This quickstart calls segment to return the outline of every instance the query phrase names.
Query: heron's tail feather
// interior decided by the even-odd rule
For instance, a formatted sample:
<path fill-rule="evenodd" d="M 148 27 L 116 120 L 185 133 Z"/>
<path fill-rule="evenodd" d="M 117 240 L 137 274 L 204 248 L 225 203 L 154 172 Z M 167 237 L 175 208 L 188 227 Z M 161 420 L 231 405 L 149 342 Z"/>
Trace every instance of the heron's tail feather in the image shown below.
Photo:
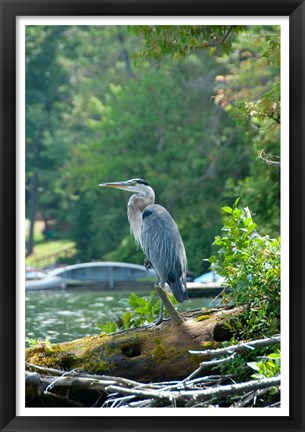
<path fill-rule="evenodd" d="M 180 278 L 175 280 L 176 281 L 168 281 L 168 283 L 172 291 L 174 296 L 179 303 L 183 303 L 184 300 L 188 300 L 189 298 L 187 293 L 186 282 L 185 276 L 181 276 Z"/>

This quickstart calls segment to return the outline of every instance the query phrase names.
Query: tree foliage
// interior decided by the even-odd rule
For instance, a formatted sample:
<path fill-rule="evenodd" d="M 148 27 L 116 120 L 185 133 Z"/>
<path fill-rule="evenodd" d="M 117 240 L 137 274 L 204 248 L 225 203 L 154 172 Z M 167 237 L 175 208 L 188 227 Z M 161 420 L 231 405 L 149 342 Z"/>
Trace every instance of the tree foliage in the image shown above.
<path fill-rule="evenodd" d="M 28 26 L 26 34 L 26 174 L 27 210 L 31 220 L 31 237 L 33 225 L 37 211 L 40 211 L 45 221 L 54 218 L 61 219 L 61 210 L 65 209 L 62 190 L 58 173 L 69 154 L 69 150 L 65 142 L 66 138 L 62 128 L 64 117 L 70 110 L 70 96 L 67 84 L 69 78 L 66 70 L 62 67 L 60 59 L 62 51 L 59 41 L 65 36 L 66 26 Z M 31 251 L 32 237 L 30 239 L 29 254 Z"/>
<path fill-rule="evenodd" d="M 234 327 L 237 331 L 238 337 L 244 340 L 263 335 L 271 336 L 279 332 L 280 314 L 280 238 L 273 239 L 268 236 L 261 236 L 256 230 L 256 226 L 248 208 L 239 208 L 236 201 L 233 208 L 226 206 L 222 208 L 226 215 L 221 235 L 216 237 L 214 243 L 219 248 L 217 254 L 209 258 L 209 262 L 213 264 L 216 271 L 225 277 L 225 285 L 230 290 L 222 295 L 225 304 L 245 305 L 245 311 L 239 326 L 234 321 Z"/>
<path fill-rule="evenodd" d="M 219 26 L 185 25 L 181 26 L 167 25 L 159 25 L 157 26 L 137 26 L 132 28 L 132 32 L 144 36 L 144 45 L 143 49 L 135 53 L 135 58 L 151 57 L 155 59 L 159 59 L 169 55 L 175 60 L 182 59 L 197 50 L 208 49 L 211 56 L 217 49 L 225 53 L 229 52 L 232 46 L 232 36 L 236 35 L 246 30 L 244 26 Z"/>
<path fill-rule="evenodd" d="M 110 259 L 141 263 L 144 257 L 136 247 L 130 234 L 126 214 L 127 193 L 119 191 L 100 191 L 98 183 L 138 177 L 145 178 L 155 189 L 157 202 L 168 208 L 177 223 L 186 246 L 189 269 L 197 275 L 208 269 L 208 263 L 202 260 L 212 254 L 212 242 L 222 224 L 219 208 L 240 196 L 242 202 L 253 210 L 263 233 L 277 236 L 279 228 L 279 168 L 267 165 L 259 156 L 262 151 L 279 157 L 280 88 L 279 83 L 279 28 L 269 26 L 55 26 L 29 26 L 27 30 L 27 152 L 28 215 L 34 198 L 31 180 L 36 172 L 38 180 L 36 190 L 38 197 L 36 208 L 46 220 L 53 218 L 70 228 L 63 233 L 76 242 L 79 260 Z"/>

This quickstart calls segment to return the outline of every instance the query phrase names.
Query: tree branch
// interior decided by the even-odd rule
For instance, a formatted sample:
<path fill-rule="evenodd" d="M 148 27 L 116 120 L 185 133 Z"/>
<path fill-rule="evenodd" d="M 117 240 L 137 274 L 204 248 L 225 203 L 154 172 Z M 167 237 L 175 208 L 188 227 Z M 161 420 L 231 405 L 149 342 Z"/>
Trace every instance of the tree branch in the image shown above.
<path fill-rule="evenodd" d="M 280 166 L 280 161 L 276 161 L 269 159 L 270 157 L 279 159 L 279 157 L 274 155 L 266 155 L 266 154 L 263 149 L 260 153 L 259 157 L 263 160 L 268 164 L 274 166 Z"/>
<path fill-rule="evenodd" d="M 209 358 L 215 358 L 223 355 L 230 354 L 230 356 L 224 359 L 209 361 L 202 362 L 198 368 L 183 381 L 187 381 L 192 379 L 207 367 L 216 366 L 229 362 L 238 354 L 246 352 L 254 349 L 258 347 L 269 346 L 280 343 L 280 335 L 275 335 L 274 337 L 257 340 L 252 341 L 247 343 L 243 343 L 225 348 L 215 349 L 216 350 L 194 351 L 192 350 L 188 351 L 192 354 L 195 354 Z"/>
<path fill-rule="evenodd" d="M 202 390 L 188 391 L 189 390 L 175 391 L 156 391 L 150 390 L 128 389 L 113 385 L 111 385 L 105 390 L 113 392 L 118 392 L 122 394 L 138 396 L 138 397 L 165 400 L 169 402 L 173 402 L 173 400 L 186 402 L 184 401 L 192 402 L 205 401 L 212 398 L 229 396 L 233 394 L 240 394 L 249 391 L 267 388 L 276 387 L 280 385 L 280 376 L 277 377 L 248 381 L 244 383 L 240 383 L 236 384 L 219 386 Z"/>
<path fill-rule="evenodd" d="M 215 41 L 205 44 L 204 45 L 205 49 L 207 47 L 212 47 L 221 46 L 226 40 L 232 31 L 233 27 L 234 26 L 230 26 L 229 28 L 221 40 Z"/>
<path fill-rule="evenodd" d="M 229 385 L 219 386 L 218 387 L 196 392 L 191 392 L 184 395 L 182 391 L 180 396 L 188 399 L 192 401 L 203 401 L 207 400 L 211 398 L 229 396 L 233 394 L 235 395 L 243 393 L 251 390 L 255 390 L 274 387 L 278 387 L 280 384 L 280 376 L 276 377 L 257 380 L 248 381 L 248 382 Z"/>
<path fill-rule="evenodd" d="M 195 354 L 210 358 L 214 358 L 223 355 L 227 354 L 240 353 L 247 352 L 250 348 L 250 350 L 254 349 L 258 347 L 269 346 L 279 344 L 281 339 L 280 335 L 275 335 L 274 337 L 250 341 L 248 342 L 243 342 L 237 345 L 230 346 L 225 348 L 221 348 L 212 350 L 196 351 L 191 350 L 189 351 L 191 354 Z"/>
<path fill-rule="evenodd" d="M 184 321 L 183 317 L 180 315 L 173 305 L 167 294 L 163 289 L 163 288 L 156 284 L 155 287 L 156 290 L 168 313 L 173 323 L 173 324 L 178 325 L 182 324 Z"/>

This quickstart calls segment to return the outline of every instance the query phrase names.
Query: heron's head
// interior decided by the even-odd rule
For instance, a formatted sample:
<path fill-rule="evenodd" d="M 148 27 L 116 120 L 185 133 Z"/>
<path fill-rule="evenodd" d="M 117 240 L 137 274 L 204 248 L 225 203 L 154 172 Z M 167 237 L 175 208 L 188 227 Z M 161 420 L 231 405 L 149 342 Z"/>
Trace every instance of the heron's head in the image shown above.
<path fill-rule="evenodd" d="M 98 185 L 101 187 L 113 188 L 125 190 L 130 192 L 144 194 L 151 193 L 152 189 L 149 184 L 142 179 L 131 179 L 126 181 L 120 182 L 118 182 L 104 183 Z"/>

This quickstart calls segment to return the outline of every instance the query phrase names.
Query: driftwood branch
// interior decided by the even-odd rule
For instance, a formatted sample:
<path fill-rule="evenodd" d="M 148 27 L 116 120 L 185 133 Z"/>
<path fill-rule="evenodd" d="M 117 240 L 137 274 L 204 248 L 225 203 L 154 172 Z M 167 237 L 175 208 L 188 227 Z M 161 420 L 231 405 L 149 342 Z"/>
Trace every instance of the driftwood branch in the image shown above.
<path fill-rule="evenodd" d="M 233 406 L 245 406 L 249 401 L 262 394 L 261 390 L 280 386 L 280 377 L 247 381 L 247 382 L 228 385 L 217 385 L 223 381 L 228 377 L 218 375 L 180 382 L 153 383 L 145 384 L 115 377 L 105 376 L 92 376 L 84 374 L 78 375 L 74 372 L 68 372 L 57 377 L 51 376 L 42 377 L 36 372 L 27 372 L 26 377 L 27 384 L 38 388 L 39 391 L 50 396 L 58 397 L 58 395 L 53 393 L 55 389 L 84 389 L 93 391 L 105 392 L 111 396 L 104 404 L 104 406 L 140 406 L 155 406 L 160 403 L 169 406 L 188 406 L 229 396 L 242 394 L 249 392 L 240 402 Z"/>
<path fill-rule="evenodd" d="M 204 401 L 213 398 L 225 397 L 230 395 L 243 393 L 247 391 L 273 387 L 280 385 L 280 377 L 272 377 L 274 378 L 246 381 L 248 382 L 229 385 L 219 386 L 215 388 L 200 390 L 185 390 L 163 391 L 135 389 L 129 389 L 114 385 L 107 387 L 106 391 L 117 392 L 129 395 L 140 396 L 143 398 L 149 398 L 164 399 L 171 403 L 173 400 L 194 401 Z"/>
<path fill-rule="evenodd" d="M 269 154 L 268 156 L 263 149 L 260 153 L 259 157 L 263 160 L 269 165 L 274 166 L 281 166 L 280 159 L 278 156 Z M 278 160 L 275 160 L 276 159 Z"/>
<path fill-rule="evenodd" d="M 180 395 L 186 397 L 191 401 L 205 401 L 212 398 L 219 398 L 234 395 L 240 394 L 250 390 L 254 390 L 274 387 L 278 387 L 280 384 L 280 376 L 276 377 L 250 381 L 243 383 L 234 384 L 230 385 L 220 386 L 214 389 L 209 389 L 197 392 L 191 392 L 187 395 Z"/>
<path fill-rule="evenodd" d="M 175 308 L 164 289 L 157 284 L 156 283 L 155 288 L 168 313 L 174 325 L 178 325 L 183 324 L 184 320 L 183 318 Z"/>
<path fill-rule="evenodd" d="M 255 406 L 257 399 L 258 398 L 268 393 L 270 389 L 267 387 L 268 388 L 260 389 L 256 389 L 247 393 L 239 398 L 239 400 L 231 405 L 231 407 L 238 408 L 247 406 L 248 405 L 252 402 L 252 406 Z M 279 402 L 275 403 L 277 404 L 270 405 L 272 406 L 276 406 Z"/>
<path fill-rule="evenodd" d="M 254 349 L 259 347 L 270 346 L 277 344 L 279 344 L 281 339 L 280 335 L 275 335 L 270 338 L 260 339 L 242 343 L 224 348 L 214 349 L 215 350 L 196 351 L 190 350 L 190 353 L 210 358 L 214 358 L 223 355 L 237 353 L 243 353 Z"/>
<path fill-rule="evenodd" d="M 245 342 L 235 345 L 229 347 L 211 350 L 199 351 L 195 351 L 191 350 L 190 353 L 199 355 L 210 359 L 230 354 L 230 356 L 226 358 L 217 360 L 209 361 L 202 362 L 198 368 L 188 377 L 184 380 L 186 381 L 193 378 L 205 369 L 205 368 L 213 366 L 218 366 L 222 364 L 230 362 L 234 357 L 238 354 L 244 353 L 259 347 L 270 346 L 280 343 L 280 335 L 275 335 L 274 337 Z"/>

